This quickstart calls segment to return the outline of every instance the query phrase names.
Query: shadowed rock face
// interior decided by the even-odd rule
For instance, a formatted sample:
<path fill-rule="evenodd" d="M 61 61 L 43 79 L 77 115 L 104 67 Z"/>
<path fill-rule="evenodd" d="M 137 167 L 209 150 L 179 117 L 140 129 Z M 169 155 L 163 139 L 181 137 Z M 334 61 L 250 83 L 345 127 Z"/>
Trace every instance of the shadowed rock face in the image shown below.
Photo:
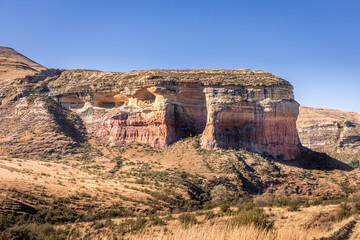
<path fill-rule="evenodd" d="M 136 142 L 148 144 L 158 147 L 165 147 L 181 138 L 196 134 L 202 133 L 200 145 L 208 149 L 231 148 L 237 149 L 243 148 L 262 153 L 266 153 L 285 160 L 294 159 L 299 153 L 299 140 L 296 130 L 296 122 L 299 104 L 293 99 L 292 87 L 287 81 L 265 72 L 248 70 L 144 70 L 121 74 L 117 73 L 112 74 L 93 71 L 70 70 L 63 72 L 61 76 L 51 84 L 51 94 L 56 101 L 63 106 L 71 109 L 81 116 L 90 131 L 94 132 L 101 140 L 113 146 Z M 62 84 L 65 78 L 71 87 L 65 88 Z M 86 82 L 91 84 L 81 85 Z M 83 79 L 88 77 L 89 81 Z"/>

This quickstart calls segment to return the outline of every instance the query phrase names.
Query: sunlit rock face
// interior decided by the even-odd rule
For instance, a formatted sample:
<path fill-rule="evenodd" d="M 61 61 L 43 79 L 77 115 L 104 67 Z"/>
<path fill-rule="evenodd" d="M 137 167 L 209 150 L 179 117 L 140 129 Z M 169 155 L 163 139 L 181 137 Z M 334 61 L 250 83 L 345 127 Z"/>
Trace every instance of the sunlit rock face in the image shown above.
<path fill-rule="evenodd" d="M 335 158 L 345 162 L 358 161 L 360 158 L 360 113 L 318 108 L 300 107 L 300 113 L 297 122 L 297 128 L 302 145 L 315 151 L 324 152 Z"/>
<path fill-rule="evenodd" d="M 207 125 L 201 139 L 201 145 L 205 148 L 231 148 L 236 149 L 243 148 L 261 153 L 265 153 L 284 159 L 294 159 L 299 153 L 299 139 L 296 130 L 296 122 L 299 104 L 293 100 L 292 87 L 290 86 L 275 87 L 233 86 L 222 86 L 220 87 L 208 87 L 205 89 L 207 106 Z"/>
<path fill-rule="evenodd" d="M 50 84 L 50 94 L 59 104 L 76 112 L 84 121 L 88 129 L 104 142 L 113 146 L 134 143 L 148 144 L 157 147 L 164 147 L 184 137 L 201 134 L 200 143 L 203 148 L 211 149 L 232 148 L 236 149 L 243 148 L 285 160 L 294 159 L 299 153 L 299 140 L 296 127 L 299 105 L 294 99 L 291 86 L 288 82 L 269 73 L 244 69 L 238 70 L 143 70 L 126 73 L 105 73 L 97 71 L 81 70 L 74 70 L 64 71 L 61 76 Z"/>

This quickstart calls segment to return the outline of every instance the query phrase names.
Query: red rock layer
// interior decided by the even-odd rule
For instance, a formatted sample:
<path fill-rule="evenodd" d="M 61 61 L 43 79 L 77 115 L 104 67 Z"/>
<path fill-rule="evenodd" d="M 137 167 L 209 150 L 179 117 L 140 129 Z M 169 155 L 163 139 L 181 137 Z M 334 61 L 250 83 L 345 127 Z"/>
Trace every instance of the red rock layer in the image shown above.
<path fill-rule="evenodd" d="M 137 112 L 133 113 L 121 112 L 116 115 L 110 117 L 99 123 L 94 133 L 103 140 L 111 145 L 118 145 L 138 142 L 136 143 L 148 144 L 155 147 L 164 147 L 175 140 L 176 136 L 173 122 L 170 116 L 169 118 L 166 111 L 159 112 L 152 112 L 148 113 L 144 112 Z"/>
<path fill-rule="evenodd" d="M 164 147 L 172 143 L 181 138 L 200 133 L 204 130 L 206 122 L 206 113 L 205 96 L 202 92 L 202 87 L 197 84 L 182 84 L 179 86 L 169 86 L 161 88 L 154 87 L 142 88 L 133 91 L 135 95 L 128 95 L 127 103 L 106 114 L 100 122 L 95 126 L 95 134 L 101 139 L 111 145 L 118 145 L 132 143 L 136 142 L 150 145 L 156 147 Z M 145 101 L 140 97 L 144 95 L 144 91 L 154 94 L 154 98 L 150 101 Z M 143 95 L 138 94 L 140 91 Z"/>
<path fill-rule="evenodd" d="M 235 149 L 244 148 L 260 153 L 266 153 L 274 157 L 286 160 L 294 159 L 299 153 L 299 140 L 296 128 L 296 121 L 298 113 L 298 105 L 292 98 L 292 88 L 279 89 L 275 88 L 268 89 L 264 88 L 249 88 L 241 93 L 241 89 L 234 89 L 221 87 L 220 89 L 211 88 L 207 90 L 207 102 L 208 110 L 207 125 L 202 136 L 201 141 L 201 146 L 208 149 L 231 148 Z M 269 92 L 271 92 L 270 96 L 264 96 Z"/>

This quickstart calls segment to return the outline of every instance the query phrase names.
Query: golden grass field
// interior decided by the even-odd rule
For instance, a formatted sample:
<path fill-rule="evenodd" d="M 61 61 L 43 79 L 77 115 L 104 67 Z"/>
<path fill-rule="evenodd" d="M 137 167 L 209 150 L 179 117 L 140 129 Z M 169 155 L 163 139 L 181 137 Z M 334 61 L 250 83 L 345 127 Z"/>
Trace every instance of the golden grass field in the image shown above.
<path fill-rule="evenodd" d="M 43 233 L 37 239 L 77 239 L 260 239 L 313 239 L 330 236 L 358 216 L 360 203 L 358 191 L 359 179 L 359 169 L 348 172 L 339 170 L 308 170 L 275 162 L 271 163 L 255 154 L 244 151 L 200 151 L 194 147 L 194 138 L 187 138 L 162 150 L 154 149 L 148 146 L 136 145 L 119 150 L 102 145 L 94 140 L 89 140 L 98 154 L 90 157 L 77 157 L 53 160 L 32 158 L 28 159 L 9 157 L 0 157 L 1 206 L 2 210 L 10 203 L 8 211 L 17 211 L 18 203 L 49 212 L 35 221 L 29 222 L 22 226 L 17 224 L 7 230 L 18 233 L 24 230 Z M 237 177 L 230 169 L 237 161 L 240 169 L 247 165 L 254 169 L 253 173 L 242 172 L 243 178 L 274 182 L 274 186 L 268 188 L 267 193 L 250 195 L 243 191 L 243 197 L 234 197 L 233 192 L 222 190 L 214 195 L 218 200 L 210 205 L 204 204 L 191 209 L 188 182 L 199 188 L 205 183 L 220 179 L 220 184 L 233 184 Z M 253 209 L 263 209 L 263 214 L 259 216 L 274 224 L 267 231 L 251 223 L 259 220 L 250 220 L 240 225 L 234 225 L 232 220 L 238 217 L 249 202 L 253 202 Z M 348 239 L 360 239 L 360 225 L 356 224 Z M 195 221 L 185 224 L 180 218 L 186 213 Z M 174 208 L 176 197 L 188 205 Z M 222 202 L 229 201 L 231 207 L 224 211 Z M 76 213 L 71 220 L 67 214 L 67 208 Z M 341 211 L 343 202 L 347 204 L 347 209 Z M 118 167 L 116 159 L 121 159 L 122 165 Z M 305 190 L 310 188 L 312 195 L 308 196 Z M 51 232 L 50 238 L 46 238 L 46 232 Z M 298 185 L 300 189 L 298 195 L 295 190 Z M 114 212 L 120 216 L 108 214 Z M 40 218 L 49 219 L 44 222 Z"/>

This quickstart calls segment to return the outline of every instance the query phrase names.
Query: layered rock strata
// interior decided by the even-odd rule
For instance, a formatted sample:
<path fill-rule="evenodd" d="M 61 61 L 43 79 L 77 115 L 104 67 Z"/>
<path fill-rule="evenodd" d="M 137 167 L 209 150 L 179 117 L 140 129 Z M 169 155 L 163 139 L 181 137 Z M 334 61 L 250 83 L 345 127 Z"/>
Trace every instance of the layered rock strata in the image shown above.
<path fill-rule="evenodd" d="M 243 148 L 262 153 L 266 153 L 275 157 L 287 160 L 295 158 L 299 153 L 299 140 L 296 130 L 296 122 L 299 106 L 294 99 L 291 85 L 286 81 L 266 72 L 243 69 L 241 70 L 144 70 L 125 73 L 104 73 L 96 71 L 84 71 L 78 70 L 64 71 L 59 78 L 49 84 L 52 98 L 64 107 L 72 109 L 83 119 L 89 130 L 93 132 L 103 141 L 113 146 L 137 142 L 151 145 L 157 147 L 164 147 L 183 137 L 203 133 L 200 142 L 201 146 L 208 149 L 231 148 Z M 64 88 L 64 82 L 68 83 Z"/>
<path fill-rule="evenodd" d="M 207 87 L 205 91 L 206 93 L 208 116 L 207 114 L 207 125 L 201 139 L 201 145 L 206 148 L 232 148 L 236 149 L 243 148 L 262 153 L 266 152 L 271 155 L 286 159 L 293 159 L 299 152 L 299 143 L 298 136 L 296 132 L 296 121 L 298 113 L 298 105 L 293 99 L 290 86 L 222 86 L 220 87 Z"/>
<path fill-rule="evenodd" d="M 67 146 L 79 146 L 84 140 L 81 125 L 73 113 L 79 116 L 89 132 L 93 133 L 102 141 L 113 146 L 135 143 L 148 144 L 155 147 L 164 147 L 184 137 L 201 134 L 200 146 L 207 149 L 234 148 L 243 148 L 286 160 L 295 158 L 299 153 L 299 141 L 295 125 L 298 113 L 298 105 L 294 99 L 291 85 L 286 81 L 269 73 L 247 69 L 227 70 L 143 70 L 124 73 L 105 72 L 89 70 L 60 70 L 48 69 L 30 60 L 12 49 L 0 47 L 0 123 L 3 127 L 0 132 L 1 151 L 8 152 L 12 149 L 25 149 L 16 139 L 33 134 L 34 130 L 31 124 L 31 118 L 41 126 L 50 126 L 35 134 L 49 140 L 47 134 L 57 137 L 67 136 Z M 30 143 L 28 149 L 36 149 Z M 63 151 L 58 146 L 55 152 Z M 61 111 L 65 108 L 72 111 Z M 15 116 L 14 112 L 22 113 Z"/>
<path fill-rule="evenodd" d="M 360 114 L 358 113 L 327 109 L 304 107 L 300 107 L 300 114 L 297 123 L 297 128 L 302 145 L 316 151 L 324 152 L 335 158 L 348 162 L 355 160 L 360 160 Z"/>

